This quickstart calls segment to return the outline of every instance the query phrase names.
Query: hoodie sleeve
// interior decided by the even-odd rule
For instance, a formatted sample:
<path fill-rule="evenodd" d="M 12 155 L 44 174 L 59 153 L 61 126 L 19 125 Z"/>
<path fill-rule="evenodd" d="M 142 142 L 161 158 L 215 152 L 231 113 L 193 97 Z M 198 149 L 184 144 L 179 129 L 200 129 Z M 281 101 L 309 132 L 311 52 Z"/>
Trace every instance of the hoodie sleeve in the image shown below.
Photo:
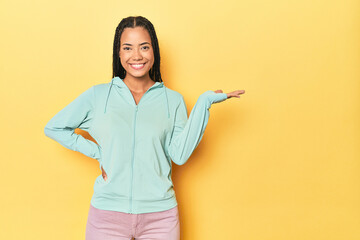
<path fill-rule="evenodd" d="M 189 119 L 187 116 L 187 111 L 183 96 L 181 99 L 180 105 L 176 112 L 175 120 L 175 124 L 172 136 L 170 142 L 168 150 L 169 155 L 173 162 L 178 165 L 182 165 L 186 162 L 200 142 L 204 133 L 205 129 L 207 125 L 210 114 L 209 110 L 212 104 L 223 101 L 228 98 L 226 93 L 216 93 L 213 91 L 207 91 L 201 94 L 196 103 L 190 114 Z"/>
<path fill-rule="evenodd" d="M 62 145 L 71 150 L 80 152 L 87 156 L 95 159 L 100 162 L 101 157 L 101 153 L 99 145 L 92 141 L 87 139 L 80 135 L 75 133 L 74 131 L 77 127 L 83 130 L 88 130 L 91 126 L 94 114 L 94 85 L 82 93 L 74 100 L 55 115 L 45 126 L 44 131 L 45 135 L 60 143 Z"/>

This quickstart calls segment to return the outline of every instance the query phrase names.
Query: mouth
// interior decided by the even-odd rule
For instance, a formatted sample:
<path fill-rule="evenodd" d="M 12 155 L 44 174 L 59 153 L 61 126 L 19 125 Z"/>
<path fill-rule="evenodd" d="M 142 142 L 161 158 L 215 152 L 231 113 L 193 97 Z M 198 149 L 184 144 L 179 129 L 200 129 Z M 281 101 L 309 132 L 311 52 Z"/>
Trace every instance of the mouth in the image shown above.
<path fill-rule="evenodd" d="M 140 69 L 144 68 L 144 67 L 146 63 L 137 63 L 135 64 L 130 64 L 131 67 L 136 70 L 140 70 Z"/>

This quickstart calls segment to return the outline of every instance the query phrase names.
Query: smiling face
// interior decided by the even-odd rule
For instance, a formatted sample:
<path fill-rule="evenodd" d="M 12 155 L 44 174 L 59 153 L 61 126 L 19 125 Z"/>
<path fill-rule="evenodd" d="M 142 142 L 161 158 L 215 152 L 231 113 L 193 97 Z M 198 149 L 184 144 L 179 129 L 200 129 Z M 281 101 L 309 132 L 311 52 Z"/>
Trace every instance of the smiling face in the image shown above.
<path fill-rule="evenodd" d="M 122 33 L 120 40 L 120 48 L 119 55 L 121 64 L 126 72 L 126 77 L 136 78 L 140 79 L 149 80 L 149 72 L 154 63 L 154 57 L 153 50 L 151 42 L 151 38 L 148 32 L 145 28 L 141 27 L 136 27 L 134 28 L 125 28 Z"/>

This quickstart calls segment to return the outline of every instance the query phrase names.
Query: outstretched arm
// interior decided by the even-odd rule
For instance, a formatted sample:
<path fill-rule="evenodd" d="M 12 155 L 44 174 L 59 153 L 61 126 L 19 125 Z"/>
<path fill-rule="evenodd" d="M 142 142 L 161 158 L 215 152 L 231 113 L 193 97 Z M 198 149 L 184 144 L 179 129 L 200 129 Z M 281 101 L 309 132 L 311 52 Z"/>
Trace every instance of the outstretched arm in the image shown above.
<path fill-rule="evenodd" d="M 201 94 L 196 103 L 190 114 L 189 119 L 187 116 L 187 112 L 185 103 L 183 97 L 181 98 L 181 102 L 176 112 L 175 121 L 175 126 L 168 149 L 169 155 L 173 162 L 178 165 L 182 165 L 186 162 L 200 142 L 206 128 L 210 114 L 209 110 L 212 104 L 223 101 L 227 98 L 227 94 L 223 93 L 216 93 L 213 91 L 207 91 Z"/>
<path fill-rule="evenodd" d="M 173 162 L 174 162 L 178 165 L 182 165 L 186 162 L 200 142 L 206 128 L 210 114 L 209 110 L 212 104 L 215 103 L 221 102 L 232 97 L 240 98 L 239 95 L 245 93 L 245 90 L 237 90 L 229 93 L 225 93 L 221 90 L 214 91 L 207 91 L 200 95 L 188 119 L 187 110 L 183 97 L 181 98 L 181 102 L 176 112 L 175 121 L 175 125 L 170 143 L 168 148 L 168 152 Z"/>

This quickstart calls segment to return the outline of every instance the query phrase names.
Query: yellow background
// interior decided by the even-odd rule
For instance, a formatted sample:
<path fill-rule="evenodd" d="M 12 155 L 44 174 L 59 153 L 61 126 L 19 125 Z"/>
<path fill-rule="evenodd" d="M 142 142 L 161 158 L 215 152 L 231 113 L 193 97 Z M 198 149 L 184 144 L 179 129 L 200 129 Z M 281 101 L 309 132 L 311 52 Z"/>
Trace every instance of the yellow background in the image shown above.
<path fill-rule="evenodd" d="M 0 2 L 1 50 L 0 56 L 1 138 L 1 158 L 0 239 L 75 239 L 84 239 L 87 216 L 95 178 L 101 174 L 97 161 L 81 154 L 67 149 L 44 135 L 43 129 L 48 120 L 90 86 L 111 81 L 112 47 L 115 29 L 122 18 L 132 15 L 145 15 L 154 25 L 160 42 L 162 75 L 166 86 L 184 95 L 189 114 L 199 95 L 207 90 L 221 89 L 225 92 L 244 89 L 246 93 L 239 98 L 232 98 L 212 106 L 209 123 L 202 141 L 188 162 L 182 166 L 173 165 L 173 179 L 179 205 L 182 240 L 207 240 L 228 239 L 251 240 L 333 240 L 360 240 L 360 131 L 359 127 L 360 67 L 360 3 L 356 0 L 329 1 L 319 0 L 291 1 L 287 0 L 223 1 L 208 0 L 204 1 L 85 1 L 5 0 Z"/>

